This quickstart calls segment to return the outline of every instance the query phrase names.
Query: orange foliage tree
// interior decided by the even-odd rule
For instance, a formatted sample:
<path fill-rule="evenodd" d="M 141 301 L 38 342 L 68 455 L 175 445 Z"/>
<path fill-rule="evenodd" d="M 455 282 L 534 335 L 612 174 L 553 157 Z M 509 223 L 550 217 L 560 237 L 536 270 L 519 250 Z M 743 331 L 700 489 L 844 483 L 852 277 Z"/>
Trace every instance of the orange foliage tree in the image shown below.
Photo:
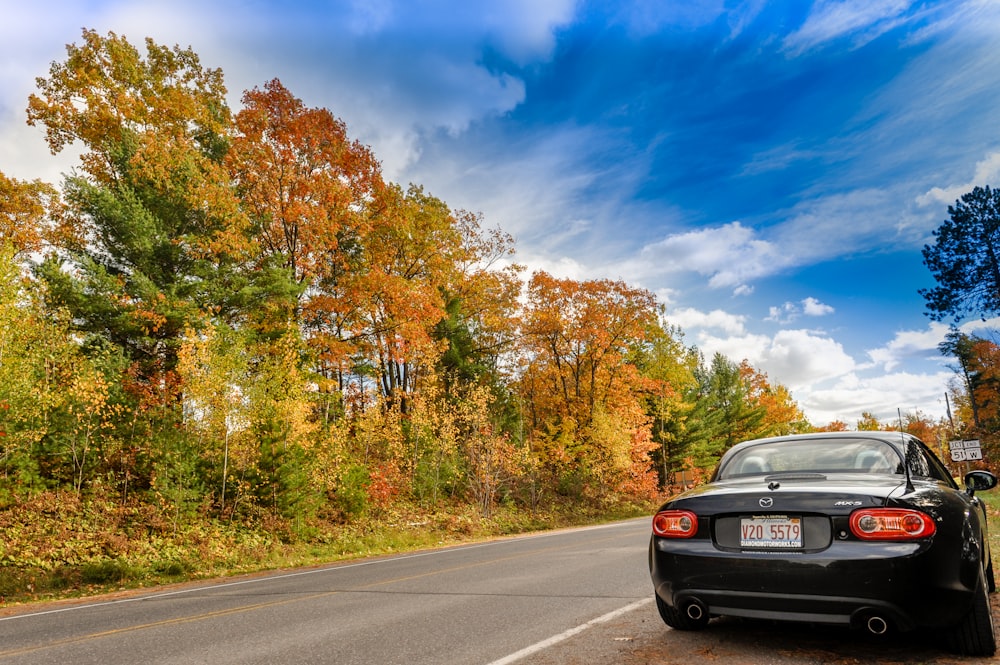
<path fill-rule="evenodd" d="M 747 399 L 763 409 L 763 416 L 755 436 L 774 436 L 805 432 L 809 430 L 810 426 L 804 414 L 786 387 L 780 384 L 772 385 L 768 380 L 767 374 L 751 366 L 745 359 L 739 366 L 740 377 L 747 390 Z"/>
<path fill-rule="evenodd" d="M 66 235 L 72 233 L 70 229 L 59 224 L 63 218 L 61 201 L 55 188 L 38 180 L 27 182 L 7 177 L 0 171 L 0 245 L 8 244 L 19 254 L 24 254 L 42 251 L 49 243 L 64 244 L 67 240 Z"/>
<path fill-rule="evenodd" d="M 550 470 L 565 477 L 595 480 L 602 491 L 619 489 L 630 477 L 643 479 L 642 486 L 656 485 L 647 454 L 654 445 L 649 434 L 649 422 L 640 397 L 647 382 L 631 359 L 634 348 L 643 342 L 659 311 L 653 296 L 647 291 L 609 280 L 584 281 L 562 280 L 542 272 L 534 274 L 529 284 L 523 324 L 524 359 L 520 388 L 537 454 Z"/>

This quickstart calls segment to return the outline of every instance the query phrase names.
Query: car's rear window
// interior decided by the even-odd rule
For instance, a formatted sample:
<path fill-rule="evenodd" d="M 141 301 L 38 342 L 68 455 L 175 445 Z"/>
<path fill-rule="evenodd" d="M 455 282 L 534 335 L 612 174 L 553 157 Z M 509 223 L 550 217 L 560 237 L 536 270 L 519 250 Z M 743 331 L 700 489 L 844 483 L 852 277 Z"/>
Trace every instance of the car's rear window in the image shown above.
<path fill-rule="evenodd" d="M 893 447 L 883 441 L 851 438 L 833 439 L 771 442 L 748 447 L 730 455 L 719 469 L 717 478 L 722 479 L 790 472 L 825 473 L 902 473 L 901 458 Z"/>

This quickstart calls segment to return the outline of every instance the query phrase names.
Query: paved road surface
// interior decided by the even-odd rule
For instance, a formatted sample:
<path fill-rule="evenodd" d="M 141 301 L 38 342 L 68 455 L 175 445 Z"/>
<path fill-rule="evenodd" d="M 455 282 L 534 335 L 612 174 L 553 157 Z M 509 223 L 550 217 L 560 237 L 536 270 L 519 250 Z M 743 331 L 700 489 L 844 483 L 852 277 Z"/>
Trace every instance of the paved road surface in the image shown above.
<path fill-rule="evenodd" d="M 34 607 L 0 618 L 0 664 L 83 664 L 164 663 L 247 664 L 258 663 L 417 664 L 450 663 L 494 665 L 529 661 L 545 652 L 547 646 L 596 626 L 649 610 L 652 590 L 645 559 L 650 520 L 640 519 L 605 526 L 563 531 L 272 575 L 175 588 L 117 599 Z"/>

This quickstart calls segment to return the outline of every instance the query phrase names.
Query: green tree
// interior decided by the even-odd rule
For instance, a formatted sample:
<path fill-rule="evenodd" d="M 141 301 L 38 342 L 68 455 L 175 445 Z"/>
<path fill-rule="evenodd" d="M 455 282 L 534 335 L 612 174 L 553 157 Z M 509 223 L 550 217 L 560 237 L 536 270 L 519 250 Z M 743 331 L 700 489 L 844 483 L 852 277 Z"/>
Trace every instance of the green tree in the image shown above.
<path fill-rule="evenodd" d="M 54 305 L 67 307 L 82 332 L 105 338 L 121 348 L 135 365 L 136 382 L 150 386 L 165 386 L 164 377 L 174 370 L 183 330 L 200 323 L 202 311 L 221 311 L 247 296 L 237 270 L 243 249 L 242 218 L 221 160 L 226 152 L 229 117 L 221 71 L 203 68 L 193 51 L 162 47 L 147 39 L 145 56 L 114 32 L 105 38 L 85 29 L 82 45 L 68 45 L 66 62 L 52 64 L 48 78 L 38 78 L 39 94 L 31 96 L 28 110 L 29 124 L 43 124 L 51 151 L 57 152 L 74 141 L 84 144 L 81 170 L 66 179 L 64 193 L 72 220 L 82 232 L 84 243 L 66 243 L 70 269 L 53 256 L 38 269 Z"/>
<path fill-rule="evenodd" d="M 938 283 L 936 287 L 919 291 L 926 301 L 927 315 L 933 320 L 940 321 L 950 317 L 957 323 L 970 316 L 984 318 L 1000 312 L 1000 190 L 977 186 L 948 208 L 949 218 L 934 233 L 935 245 L 925 245 L 923 249 L 924 262 Z"/>
<path fill-rule="evenodd" d="M 44 383 L 46 350 L 60 342 L 61 331 L 45 324 L 45 320 L 27 288 L 15 259 L 15 249 L 9 243 L 0 247 L 0 504 L 12 495 L 22 491 L 42 488 L 47 484 L 42 471 L 39 447 L 47 432 L 45 413 L 49 395 Z"/>
<path fill-rule="evenodd" d="M 646 397 L 646 411 L 652 422 L 652 435 L 657 447 L 650 455 L 657 469 L 661 488 L 675 483 L 677 473 L 682 471 L 689 441 L 686 432 L 689 426 L 688 419 L 693 405 L 684 398 L 697 386 L 695 375 L 700 359 L 696 351 L 683 345 L 683 332 L 676 327 L 664 327 L 656 322 L 647 334 L 647 343 L 642 346 L 637 358 L 637 365 L 644 376 L 651 381 Z"/>
<path fill-rule="evenodd" d="M 71 335 L 68 320 L 63 311 L 44 312 L 36 283 L 23 280 L 14 258 L 14 252 L 9 245 L 0 249 L 0 473 L 10 484 L 7 491 L 31 490 L 54 484 L 70 486 L 78 493 L 95 474 L 111 468 L 116 442 L 110 431 L 121 405 L 116 395 L 116 379 L 121 367 L 111 349 L 94 349 L 87 357 Z"/>
<path fill-rule="evenodd" d="M 697 373 L 698 383 L 697 393 L 693 396 L 694 406 L 689 420 L 694 422 L 688 434 L 691 438 L 691 448 L 696 466 L 707 470 L 714 466 L 721 454 L 737 443 L 757 436 L 765 422 L 766 408 L 752 398 L 751 386 L 747 384 L 741 366 L 716 352 L 709 367 L 701 367 Z"/>

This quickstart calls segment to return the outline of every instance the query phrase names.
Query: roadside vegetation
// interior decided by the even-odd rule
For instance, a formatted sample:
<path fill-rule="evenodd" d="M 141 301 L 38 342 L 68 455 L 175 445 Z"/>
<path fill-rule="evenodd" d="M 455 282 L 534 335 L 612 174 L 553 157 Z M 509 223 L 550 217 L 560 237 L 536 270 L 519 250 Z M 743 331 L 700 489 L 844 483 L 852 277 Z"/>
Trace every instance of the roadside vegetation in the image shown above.
<path fill-rule="evenodd" d="M 7 603 L 336 560 L 649 513 L 662 496 L 705 479 L 721 453 L 742 439 L 816 430 L 905 428 L 943 453 L 950 438 L 981 438 L 987 460 L 997 459 L 999 348 L 993 341 L 954 330 L 944 351 L 958 360 L 951 422 L 935 422 L 916 411 L 887 424 L 863 413 L 857 423 L 809 424 L 788 390 L 745 361 L 702 356 L 651 293 L 621 281 L 560 279 L 540 271 L 528 276 L 516 260 L 514 239 L 475 213 L 453 209 L 415 183 L 404 187 L 383 179 L 378 159 L 327 109 L 308 107 L 276 79 L 243 94 L 240 109 L 229 109 L 222 71 L 203 67 L 195 52 L 146 42 L 144 52 L 121 36 L 86 30 L 28 100 L 27 122 L 41 129 L 54 155 L 72 147 L 80 161 L 59 185 L 0 176 L 0 596 Z M 963 281 L 945 281 L 949 233 L 924 255 L 943 287 L 927 294 L 933 316 L 961 315 Z"/>

